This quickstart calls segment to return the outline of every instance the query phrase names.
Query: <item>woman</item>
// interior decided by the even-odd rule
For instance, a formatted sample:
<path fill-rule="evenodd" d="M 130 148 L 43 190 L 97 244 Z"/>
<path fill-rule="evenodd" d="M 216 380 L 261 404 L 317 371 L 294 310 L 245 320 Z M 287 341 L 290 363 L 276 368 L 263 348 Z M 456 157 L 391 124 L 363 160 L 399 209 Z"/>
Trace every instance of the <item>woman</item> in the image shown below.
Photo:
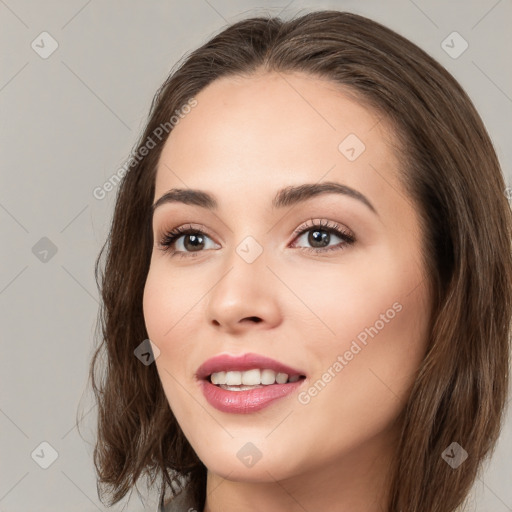
<path fill-rule="evenodd" d="M 97 270 L 102 292 L 101 340 L 90 369 L 99 408 L 98 439 L 94 457 L 99 479 L 112 504 L 120 501 L 142 476 L 162 477 L 161 510 L 333 510 L 447 512 L 456 510 L 466 499 L 484 458 L 492 452 L 499 434 L 508 387 L 512 304 L 511 214 L 497 157 L 482 122 L 466 94 L 450 74 L 414 44 L 374 21 L 349 13 L 322 10 L 285 22 L 275 18 L 251 18 L 232 25 L 186 58 L 157 92 L 147 124 L 118 194 L 103 271 Z M 106 350 L 107 364 L 101 383 L 95 373 Z"/>

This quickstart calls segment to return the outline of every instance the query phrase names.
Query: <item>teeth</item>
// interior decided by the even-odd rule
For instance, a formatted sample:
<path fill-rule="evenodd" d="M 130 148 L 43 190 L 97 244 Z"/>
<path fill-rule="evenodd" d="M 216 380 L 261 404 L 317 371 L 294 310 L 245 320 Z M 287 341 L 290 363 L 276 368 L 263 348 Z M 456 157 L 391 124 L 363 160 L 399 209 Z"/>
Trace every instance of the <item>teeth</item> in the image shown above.
<path fill-rule="evenodd" d="M 266 369 L 261 372 L 261 384 L 266 385 L 271 385 L 275 383 L 276 379 L 276 372 L 273 372 L 275 371 L 268 369 Z"/>
<path fill-rule="evenodd" d="M 231 372 L 226 372 L 225 383 L 223 384 L 230 385 L 240 385 L 242 382 L 242 376 L 241 372 L 237 371 L 229 371 Z"/>
<path fill-rule="evenodd" d="M 241 384 L 246 385 L 259 385 L 261 380 L 261 371 L 258 369 L 252 369 L 254 370 L 245 371 L 241 373 Z"/>
<path fill-rule="evenodd" d="M 295 382 L 299 380 L 299 375 L 296 375 L 289 378 L 288 374 L 284 373 L 276 373 L 275 371 L 268 369 L 253 369 L 245 371 L 224 371 L 212 373 L 211 378 L 211 382 L 216 385 L 237 386 L 247 386 L 270 385 L 277 383 L 282 384 L 289 382 Z"/>
<path fill-rule="evenodd" d="M 216 385 L 219 384 L 224 383 L 225 385 L 226 381 L 226 372 L 216 372 L 218 373 L 213 373 L 211 376 L 211 382 Z"/>
<path fill-rule="evenodd" d="M 282 384 L 286 383 L 288 379 L 288 375 L 283 373 L 278 373 L 276 376 L 276 381 L 278 384 Z"/>
<path fill-rule="evenodd" d="M 246 386 L 240 385 L 242 386 L 236 386 L 220 385 L 221 388 L 230 391 L 241 391 L 250 390 L 254 389 L 258 387 L 263 387 L 261 386 Z"/>

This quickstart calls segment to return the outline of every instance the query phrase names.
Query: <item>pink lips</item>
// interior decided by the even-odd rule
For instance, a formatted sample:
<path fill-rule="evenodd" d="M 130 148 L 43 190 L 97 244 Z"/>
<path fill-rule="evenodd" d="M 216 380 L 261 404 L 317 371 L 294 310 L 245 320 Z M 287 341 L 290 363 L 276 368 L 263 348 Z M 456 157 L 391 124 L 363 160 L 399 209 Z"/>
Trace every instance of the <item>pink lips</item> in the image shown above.
<path fill-rule="evenodd" d="M 293 383 L 267 385 L 244 391 L 231 391 L 223 389 L 211 383 L 207 378 L 213 373 L 224 371 L 243 371 L 253 369 L 270 369 L 278 373 L 285 373 L 291 376 L 297 375 L 304 376 L 305 372 L 290 367 L 272 359 L 256 354 L 248 353 L 241 356 L 220 355 L 208 360 L 199 367 L 196 373 L 196 377 L 200 382 L 201 389 L 208 403 L 222 412 L 239 413 L 251 413 L 262 409 L 275 400 L 289 395 L 304 383 L 304 377 Z"/>

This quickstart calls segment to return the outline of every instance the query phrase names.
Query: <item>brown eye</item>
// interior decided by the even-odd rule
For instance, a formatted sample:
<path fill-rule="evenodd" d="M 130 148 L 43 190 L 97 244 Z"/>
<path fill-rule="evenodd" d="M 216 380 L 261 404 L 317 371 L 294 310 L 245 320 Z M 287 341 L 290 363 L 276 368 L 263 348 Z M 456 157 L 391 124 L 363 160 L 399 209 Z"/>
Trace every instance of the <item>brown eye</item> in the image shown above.
<path fill-rule="evenodd" d="M 211 238 L 198 229 L 180 227 L 165 233 L 160 241 L 160 247 L 164 252 L 168 252 L 172 255 L 178 254 L 181 256 L 185 256 L 189 253 L 197 253 L 202 252 L 203 249 L 208 249 L 206 241 L 211 240 Z"/>
<path fill-rule="evenodd" d="M 346 231 L 337 224 L 330 225 L 328 221 L 326 224 L 313 224 L 308 227 L 301 226 L 296 232 L 298 233 L 296 240 L 299 240 L 307 235 L 306 243 L 311 245 L 311 247 L 298 247 L 299 249 L 315 253 L 323 253 L 334 250 L 341 250 L 354 243 L 356 238 L 350 232 Z M 333 240 L 334 236 L 334 241 L 339 240 L 335 245 L 328 247 Z M 295 241 L 293 247 L 296 247 L 297 243 Z"/>
<path fill-rule="evenodd" d="M 325 230 L 319 230 L 315 229 L 314 231 L 312 230 L 309 231 L 308 239 L 308 243 L 309 243 L 314 247 L 320 248 L 329 245 L 330 239 L 331 237 L 331 233 Z"/>
<path fill-rule="evenodd" d="M 182 235 L 183 239 L 183 245 L 187 251 L 197 251 L 203 248 L 205 244 L 203 235 L 199 234 L 189 233 L 191 234 L 186 234 Z"/>

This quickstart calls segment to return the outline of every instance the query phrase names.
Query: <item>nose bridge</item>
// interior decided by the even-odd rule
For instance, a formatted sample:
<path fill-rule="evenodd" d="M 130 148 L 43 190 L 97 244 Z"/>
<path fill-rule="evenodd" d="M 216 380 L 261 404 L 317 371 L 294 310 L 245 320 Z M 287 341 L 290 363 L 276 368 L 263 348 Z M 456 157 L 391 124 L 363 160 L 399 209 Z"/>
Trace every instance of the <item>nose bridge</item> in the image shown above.
<path fill-rule="evenodd" d="M 210 322 L 233 328 L 243 320 L 248 318 L 273 323 L 278 319 L 279 310 L 275 286 L 268 282 L 273 276 L 267 267 L 267 258 L 263 245 L 250 235 L 245 237 L 235 246 L 226 259 L 222 277 L 212 289 L 209 296 L 207 313 Z"/>

